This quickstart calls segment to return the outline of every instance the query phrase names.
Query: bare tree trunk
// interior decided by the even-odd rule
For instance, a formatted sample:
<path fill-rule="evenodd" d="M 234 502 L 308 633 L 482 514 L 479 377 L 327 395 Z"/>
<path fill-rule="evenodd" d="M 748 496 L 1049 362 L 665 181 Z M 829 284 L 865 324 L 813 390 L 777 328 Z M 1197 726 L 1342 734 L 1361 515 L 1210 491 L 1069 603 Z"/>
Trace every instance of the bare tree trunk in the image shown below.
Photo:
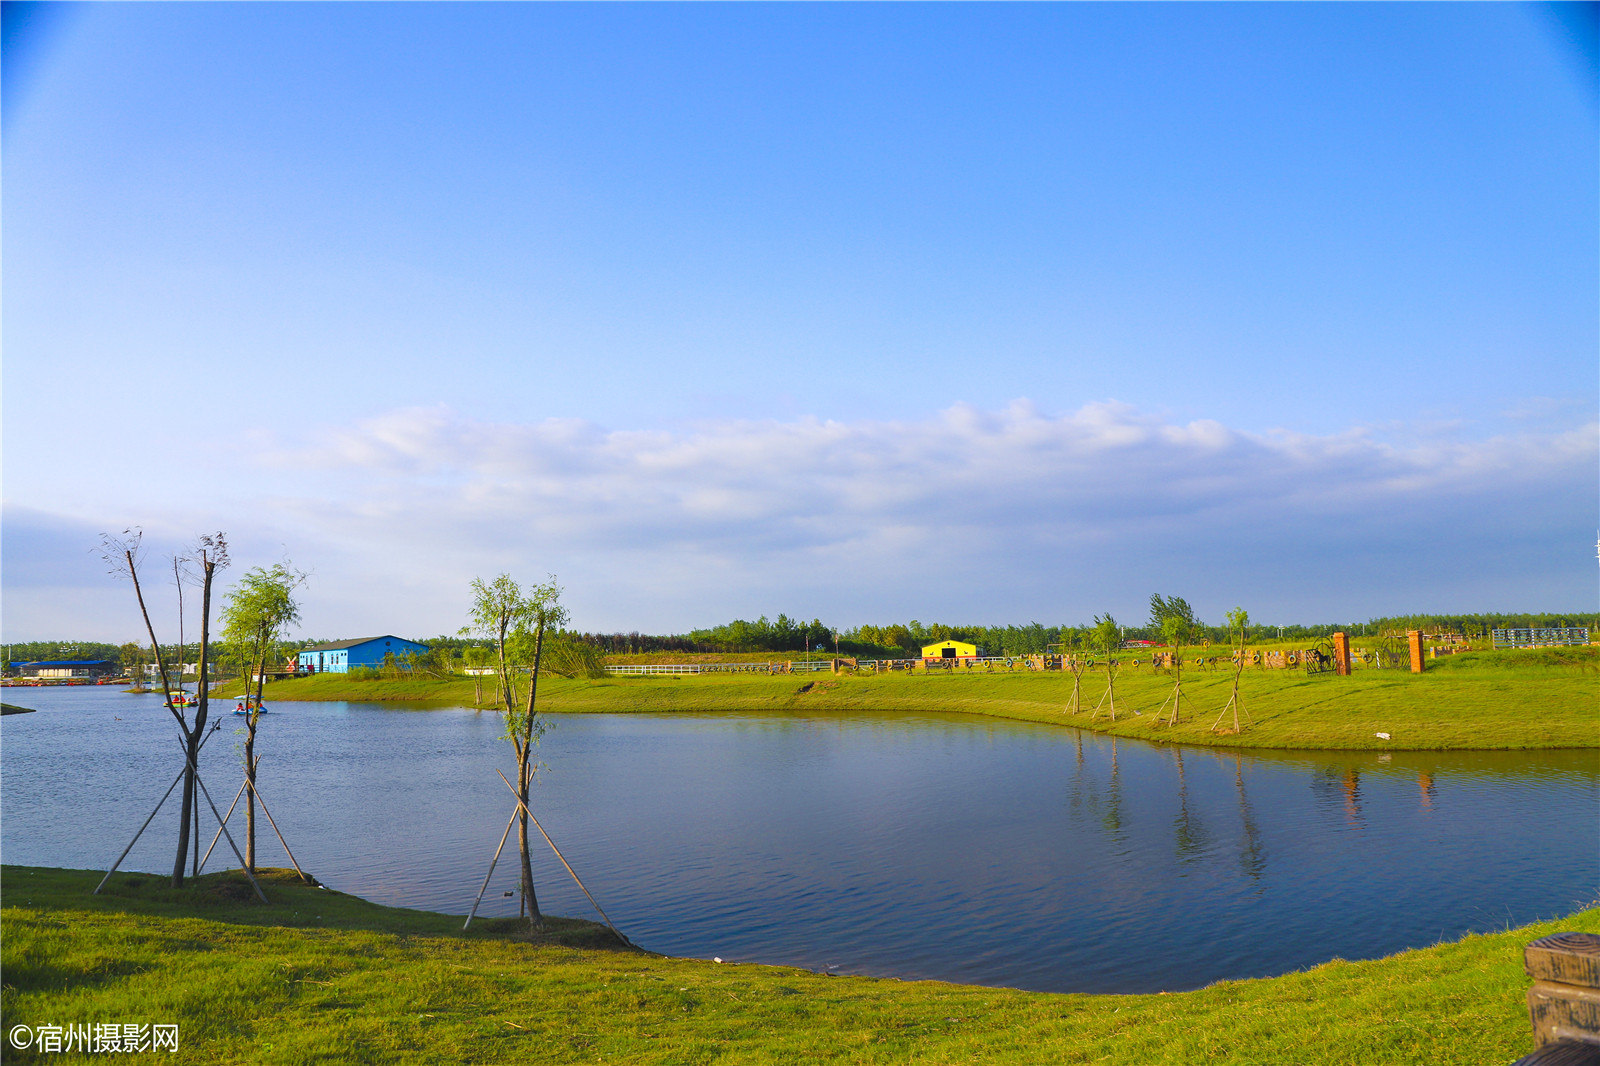
<path fill-rule="evenodd" d="M 246 782 L 246 841 L 245 858 L 247 868 L 253 875 L 256 869 L 256 812 L 255 789 L 259 759 L 253 754 L 264 686 L 264 671 L 266 636 L 265 632 L 258 632 L 254 660 L 255 695 L 252 703 L 248 683 L 246 689 L 247 713 L 246 717 L 247 731 L 244 752 L 244 770 Z"/>
<path fill-rule="evenodd" d="M 194 758 L 194 745 L 190 742 L 188 726 L 181 712 L 173 705 L 170 674 L 151 622 L 138 577 L 137 564 L 132 548 L 127 548 L 122 551 L 142 616 L 152 643 L 152 651 L 161 679 L 164 704 L 177 721 L 185 736 L 185 750 L 190 762 L 185 767 L 178 842 L 173 877 L 173 887 L 182 887 L 185 860 L 188 849 L 191 813 L 197 802 L 192 769 Z"/>
<path fill-rule="evenodd" d="M 531 759 L 537 684 L 542 655 L 544 625 L 541 621 L 536 632 L 535 660 L 530 680 L 530 687 L 523 726 L 523 734 L 518 746 L 518 796 L 522 803 L 519 815 L 519 845 L 522 870 L 522 892 L 527 903 L 530 927 L 538 928 L 543 925 L 537 902 L 532 871 L 528 834 L 531 775 Z"/>
<path fill-rule="evenodd" d="M 246 719 L 249 723 L 244 749 L 244 758 L 246 789 L 246 843 L 244 855 L 246 869 L 253 874 L 256 868 L 256 828 L 254 791 L 257 759 L 254 754 L 255 726 L 253 713 Z"/>
<path fill-rule="evenodd" d="M 208 549 L 201 554 L 202 578 L 202 614 L 198 666 L 196 714 L 191 728 L 186 731 L 186 750 L 188 760 L 185 793 L 197 807 L 195 784 L 199 747 L 208 715 L 209 697 L 207 681 L 209 662 L 209 615 L 216 562 Z M 190 811 L 186 808 L 180 822 L 180 835 L 177 861 L 175 865 L 173 887 L 182 887 L 185 852 L 189 845 L 191 826 Z M 198 850 L 198 839 L 194 844 Z"/>

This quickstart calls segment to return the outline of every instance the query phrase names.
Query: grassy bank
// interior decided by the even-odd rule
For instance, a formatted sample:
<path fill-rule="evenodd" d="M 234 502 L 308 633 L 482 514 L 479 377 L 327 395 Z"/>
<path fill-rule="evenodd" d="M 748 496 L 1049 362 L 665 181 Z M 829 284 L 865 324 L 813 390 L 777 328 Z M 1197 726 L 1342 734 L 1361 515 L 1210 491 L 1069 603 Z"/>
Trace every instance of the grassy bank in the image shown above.
<path fill-rule="evenodd" d="M 1600 910 L 1586 910 L 1561 921 L 1465 939 L 1373 961 L 1339 962 L 1272 979 L 1225 982 L 1197 991 L 1144 996 L 1054 995 L 943 984 L 828 976 L 787 968 L 662 958 L 623 948 L 602 927 L 563 921 L 537 940 L 511 931 L 509 921 L 486 923 L 463 936 L 459 918 L 384 907 L 294 882 L 292 872 L 276 871 L 267 884 L 274 905 L 260 906 L 237 874 L 210 875 L 177 894 L 149 875 L 118 875 L 104 896 L 90 896 L 97 872 L 7 867 L 0 871 L 3 910 L 4 1026 L 108 1022 L 178 1023 L 181 1050 L 161 1060 L 182 1063 L 416 1062 L 849 1063 L 965 1063 L 998 1062 L 1469 1064 L 1509 1061 L 1531 1050 L 1520 950 L 1530 939 L 1561 929 L 1600 932 Z M 48 1055 L 48 1061 L 96 1061 L 89 1056 Z"/>
<path fill-rule="evenodd" d="M 1252 726 L 1236 736 L 1210 731 L 1232 690 L 1231 668 L 1184 670 L 1185 705 L 1178 726 L 1157 725 L 1155 713 L 1174 685 L 1171 674 L 1147 666 L 1123 667 L 1117 679 L 1118 720 L 1090 716 L 1107 685 L 1103 666 L 1084 674 L 1081 713 L 1066 712 L 1073 681 L 1067 673 L 961 671 L 931 674 L 700 675 L 541 680 L 541 707 L 554 713 L 803 710 L 960 712 L 1073 725 L 1100 732 L 1161 742 L 1278 749 L 1433 750 L 1600 747 L 1600 647 L 1506 653 L 1469 653 L 1435 661 L 1424 674 L 1366 668 L 1346 678 L 1287 670 L 1246 669 L 1240 686 Z M 442 706 L 473 706 L 473 680 L 426 678 L 360 681 L 324 675 L 275 683 L 268 688 L 268 700 L 404 701 Z M 493 682 L 484 686 L 486 700 L 493 700 Z"/>

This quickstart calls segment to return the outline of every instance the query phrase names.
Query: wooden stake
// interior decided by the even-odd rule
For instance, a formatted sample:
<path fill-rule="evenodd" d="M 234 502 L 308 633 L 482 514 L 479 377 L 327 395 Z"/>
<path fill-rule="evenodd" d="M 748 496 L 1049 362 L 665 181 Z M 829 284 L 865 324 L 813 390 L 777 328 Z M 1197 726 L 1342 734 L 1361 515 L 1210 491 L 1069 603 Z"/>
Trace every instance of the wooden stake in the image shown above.
<path fill-rule="evenodd" d="M 92 894 L 98 894 L 121 863 L 159 811 L 183 777 L 186 772 L 186 768 L 180 772 L 146 820 L 124 850 L 108 870 L 102 880 Z"/>
<path fill-rule="evenodd" d="M 186 773 L 188 760 L 186 754 L 185 763 L 185 770 L 180 770 L 179 774 L 145 822 L 118 858 L 113 864 L 92 894 L 97 894 L 120 865 L 145 830 Z M 199 749 L 203 748 L 210 738 L 220 727 L 220 723 L 201 739 Z"/>
<path fill-rule="evenodd" d="M 562 854 L 549 835 L 517 794 L 516 790 L 502 772 L 496 769 L 497 774 L 517 798 L 517 804 L 521 811 L 525 812 L 555 853 L 557 857 L 609 927 L 626 944 L 632 944 L 611 921 Z"/>
<path fill-rule="evenodd" d="M 281 832 L 278 828 L 265 803 L 253 781 L 247 782 L 256 801 L 260 803 L 262 809 L 275 833 L 280 841 L 297 873 L 306 884 L 311 883 L 310 879 L 305 875 L 294 858 Z"/>
<path fill-rule="evenodd" d="M 221 815 L 197 771 L 194 776 L 196 783 L 204 794 L 228 841 L 247 877 L 250 881 L 258 897 L 264 904 L 268 902 L 253 873 L 246 865 L 243 855 L 239 850 L 231 835 L 227 833 Z"/>
<path fill-rule="evenodd" d="M 463 926 L 464 932 L 469 927 L 488 885 L 510 832 L 517 819 L 520 809 L 520 804 L 514 809 L 492 860 L 484 881 Z"/>
<path fill-rule="evenodd" d="M 199 871 L 204 865 L 215 846 L 222 836 L 220 827 L 205 854 L 200 860 L 195 872 L 197 877 Z M 244 795 L 246 784 L 241 784 L 239 791 L 229 809 L 224 821 L 230 818 L 237 805 L 240 798 Z"/>

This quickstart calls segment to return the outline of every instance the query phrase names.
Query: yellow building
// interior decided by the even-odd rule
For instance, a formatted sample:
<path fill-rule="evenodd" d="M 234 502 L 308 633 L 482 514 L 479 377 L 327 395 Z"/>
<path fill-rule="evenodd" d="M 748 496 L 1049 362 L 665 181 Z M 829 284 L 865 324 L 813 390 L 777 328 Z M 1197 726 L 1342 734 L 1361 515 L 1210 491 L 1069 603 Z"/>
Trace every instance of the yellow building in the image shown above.
<path fill-rule="evenodd" d="M 948 640 L 922 647 L 922 658 L 927 659 L 969 659 L 978 657 L 980 651 L 975 645 L 952 640 Z"/>

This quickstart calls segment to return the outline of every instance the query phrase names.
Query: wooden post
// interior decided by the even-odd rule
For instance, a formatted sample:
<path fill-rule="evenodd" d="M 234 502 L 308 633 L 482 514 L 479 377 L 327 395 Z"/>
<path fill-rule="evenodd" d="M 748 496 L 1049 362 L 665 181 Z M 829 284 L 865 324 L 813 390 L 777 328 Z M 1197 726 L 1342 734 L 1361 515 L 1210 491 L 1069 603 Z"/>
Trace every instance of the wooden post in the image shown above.
<path fill-rule="evenodd" d="M 1525 971 L 1535 980 L 1526 997 L 1537 1050 L 1520 1060 L 1513 1066 L 1592 1066 L 1600 1061 L 1600 935 L 1565 931 L 1536 940 L 1525 948 Z"/>
<path fill-rule="evenodd" d="M 1407 634 L 1410 658 L 1410 666 L 1411 672 L 1420 674 L 1424 672 L 1423 633 L 1419 630 L 1410 630 Z"/>
<path fill-rule="evenodd" d="M 1351 661 L 1348 637 L 1344 632 L 1335 632 L 1332 637 L 1332 641 L 1334 649 L 1335 668 L 1337 676 L 1351 676 Z"/>

